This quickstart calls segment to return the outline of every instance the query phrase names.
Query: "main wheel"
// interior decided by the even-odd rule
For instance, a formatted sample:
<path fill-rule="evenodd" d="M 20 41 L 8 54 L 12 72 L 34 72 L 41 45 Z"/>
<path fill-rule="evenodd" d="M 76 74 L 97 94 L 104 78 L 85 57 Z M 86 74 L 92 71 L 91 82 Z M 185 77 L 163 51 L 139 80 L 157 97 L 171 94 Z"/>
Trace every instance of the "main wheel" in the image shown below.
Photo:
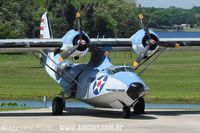
<path fill-rule="evenodd" d="M 64 106 L 64 102 L 62 98 L 60 97 L 55 97 L 52 102 L 52 114 L 55 115 L 62 115 L 63 114 Z"/>
<path fill-rule="evenodd" d="M 131 112 L 130 111 L 130 107 L 124 107 L 123 110 L 123 118 L 130 118 Z"/>
<path fill-rule="evenodd" d="M 145 102 L 143 97 L 139 98 L 139 101 L 137 102 L 133 108 L 134 110 L 134 114 L 144 114 L 145 112 Z"/>

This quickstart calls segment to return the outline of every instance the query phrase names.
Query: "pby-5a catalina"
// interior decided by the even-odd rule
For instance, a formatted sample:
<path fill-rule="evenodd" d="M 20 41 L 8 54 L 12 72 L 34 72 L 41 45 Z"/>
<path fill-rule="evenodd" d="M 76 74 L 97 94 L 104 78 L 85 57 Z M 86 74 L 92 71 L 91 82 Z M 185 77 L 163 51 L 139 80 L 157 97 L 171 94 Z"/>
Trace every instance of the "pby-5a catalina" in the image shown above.
<path fill-rule="evenodd" d="M 82 31 L 80 17 L 80 12 L 77 12 L 78 30 L 72 29 L 65 34 L 62 39 L 53 39 L 51 29 L 49 23 L 47 12 L 42 15 L 40 28 L 41 38 L 39 39 L 8 39 L 0 40 L 0 53 L 17 52 L 40 52 L 40 59 L 43 64 L 45 69 L 50 77 L 59 85 L 61 86 L 61 95 L 54 98 L 52 104 L 52 113 L 55 115 L 62 115 L 65 107 L 65 98 L 68 96 L 79 100 L 95 107 L 110 108 L 115 108 L 122 109 L 122 116 L 125 118 L 129 118 L 131 114 L 131 108 L 133 108 L 135 114 L 143 114 L 145 110 L 145 102 L 143 98 L 147 93 L 148 87 L 135 71 L 146 61 L 153 56 L 156 58 L 160 56 L 160 54 L 164 52 L 166 48 L 170 47 L 189 46 L 199 46 L 200 42 L 200 39 L 187 39 L 181 38 L 175 39 L 159 38 L 153 31 L 148 29 L 146 25 L 144 25 L 143 20 L 144 19 L 142 14 L 139 15 L 140 20 L 143 28 L 135 33 L 134 35 L 129 38 L 118 38 L 110 39 L 104 38 L 90 39 L 86 32 Z M 114 66 L 108 56 L 110 51 L 123 51 L 134 51 L 138 56 L 135 60 L 132 66 Z M 70 58 L 77 60 L 85 55 L 89 52 L 91 52 L 90 60 L 84 64 L 76 64 L 67 59 Z M 109 51 L 105 51 L 105 49 L 109 49 Z"/>

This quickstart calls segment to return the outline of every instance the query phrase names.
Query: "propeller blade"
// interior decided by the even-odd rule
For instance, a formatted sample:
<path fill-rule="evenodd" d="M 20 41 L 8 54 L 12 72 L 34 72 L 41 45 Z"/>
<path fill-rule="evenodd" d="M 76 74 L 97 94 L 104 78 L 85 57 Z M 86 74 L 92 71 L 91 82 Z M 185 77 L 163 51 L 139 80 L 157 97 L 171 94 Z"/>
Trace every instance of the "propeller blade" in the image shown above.
<path fill-rule="evenodd" d="M 80 45 L 76 45 L 70 48 L 60 56 L 64 59 L 66 59 L 67 58 L 76 51 L 79 46 Z"/>
<path fill-rule="evenodd" d="M 146 55 L 148 51 L 149 47 L 149 46 L 148 44 L 145 48 L 144 52 L 141 52 L 136 59 L 133 64 L 133 67 L 137 67 L 144 58 Z"/>
<path fill-rule="evenodd" d="M 144 20 L 144 16 L 141 12 L 139 15 L 140 22 L 144 31 L 145 31 L 145 35 L 149 38 L 147 39 L 151 39 L 150 33 L 148 28 L 144 23 L 143 18 Z"/>
<path fill-rule="evenodd" d="M 144 25 L 143 21 L 144 17 L 142 13 L 140 13 L 139 16 L 140 22 L 143 29 L 144 29 Z"/>
<path fill-rule="evenodd" d="M 81 41 L 83 37 L 82 27 L 81 18 L 81 14 L 79 10 L 76 14 L 76 17 L 78 21 L 78 25 L 79 37 Z"/>
<path fill-rule="evenodd" d="M 150 39 L 151 38 L 150 35 L 148 27 L 145 25 L 143 20 L 144 18 L 144 16 L 141 12 L 139 15 L 140 22 L 142 27 L 145 32 L 145 33 L 148 37 Z"/>
<path fill-rule="evenodd" d="M 142 13 L 141 14 L 140 12 L 139 17 L 143 30 L 145 31 L 145 35 L 149 38 L 147 38 L 147 43 L 148 49 L 147 50 L 150 48 L 151 42 L 150 43 L 151 39 L 150 33 L 148 28 L 144 23 L 143 18 L 144 20 L 144 17 Z"/>

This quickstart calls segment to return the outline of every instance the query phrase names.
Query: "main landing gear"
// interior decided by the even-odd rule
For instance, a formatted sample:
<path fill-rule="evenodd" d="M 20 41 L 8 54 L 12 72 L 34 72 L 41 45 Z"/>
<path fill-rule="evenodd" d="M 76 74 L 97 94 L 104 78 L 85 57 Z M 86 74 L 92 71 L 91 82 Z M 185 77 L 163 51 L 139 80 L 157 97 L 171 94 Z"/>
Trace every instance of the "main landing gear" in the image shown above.
<path fill-rule="evenodd" d="M 123 118 L 129 118 L 131 114 L 130 107 L 124 107 L 123 110 Z"/>
<path fill-rule="evenodd" d="M 144 114 L 145 113 L 144 109 L 145 111 L 145 102 L 142 96 L 141 99 L 140 97 L 138 101 L 133 108 L 134 112 L 132 113 L 136 114 L 141 115 L 139 114 Z M 124 107 L 123 110 L 123 114 L 122 112 L 123 118 L 130 118 L 131 114 L 130 107 Z"/>
<path fill-rule="evenodd" d="M 52 114 L 55 115 L 62 115 L 63 113 L 63 111 L 65 107 L 65 100 L 63 98 L 59 97 L 55 97 L 52 102 Z"/>

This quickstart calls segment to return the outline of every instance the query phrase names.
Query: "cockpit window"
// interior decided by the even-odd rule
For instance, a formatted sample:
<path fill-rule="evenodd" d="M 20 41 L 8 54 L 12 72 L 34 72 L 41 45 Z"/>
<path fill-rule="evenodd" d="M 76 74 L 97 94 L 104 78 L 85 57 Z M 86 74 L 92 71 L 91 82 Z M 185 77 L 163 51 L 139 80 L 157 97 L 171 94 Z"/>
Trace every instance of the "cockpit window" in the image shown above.
<path fill-rule="evenodd" d="M 119 72 L 134 72 L 134 69 L 130 67 L 119 67 L 115 68 L 111 68 L 107 69 L 108 74 L 111 75 L 115 74 Z"/>

